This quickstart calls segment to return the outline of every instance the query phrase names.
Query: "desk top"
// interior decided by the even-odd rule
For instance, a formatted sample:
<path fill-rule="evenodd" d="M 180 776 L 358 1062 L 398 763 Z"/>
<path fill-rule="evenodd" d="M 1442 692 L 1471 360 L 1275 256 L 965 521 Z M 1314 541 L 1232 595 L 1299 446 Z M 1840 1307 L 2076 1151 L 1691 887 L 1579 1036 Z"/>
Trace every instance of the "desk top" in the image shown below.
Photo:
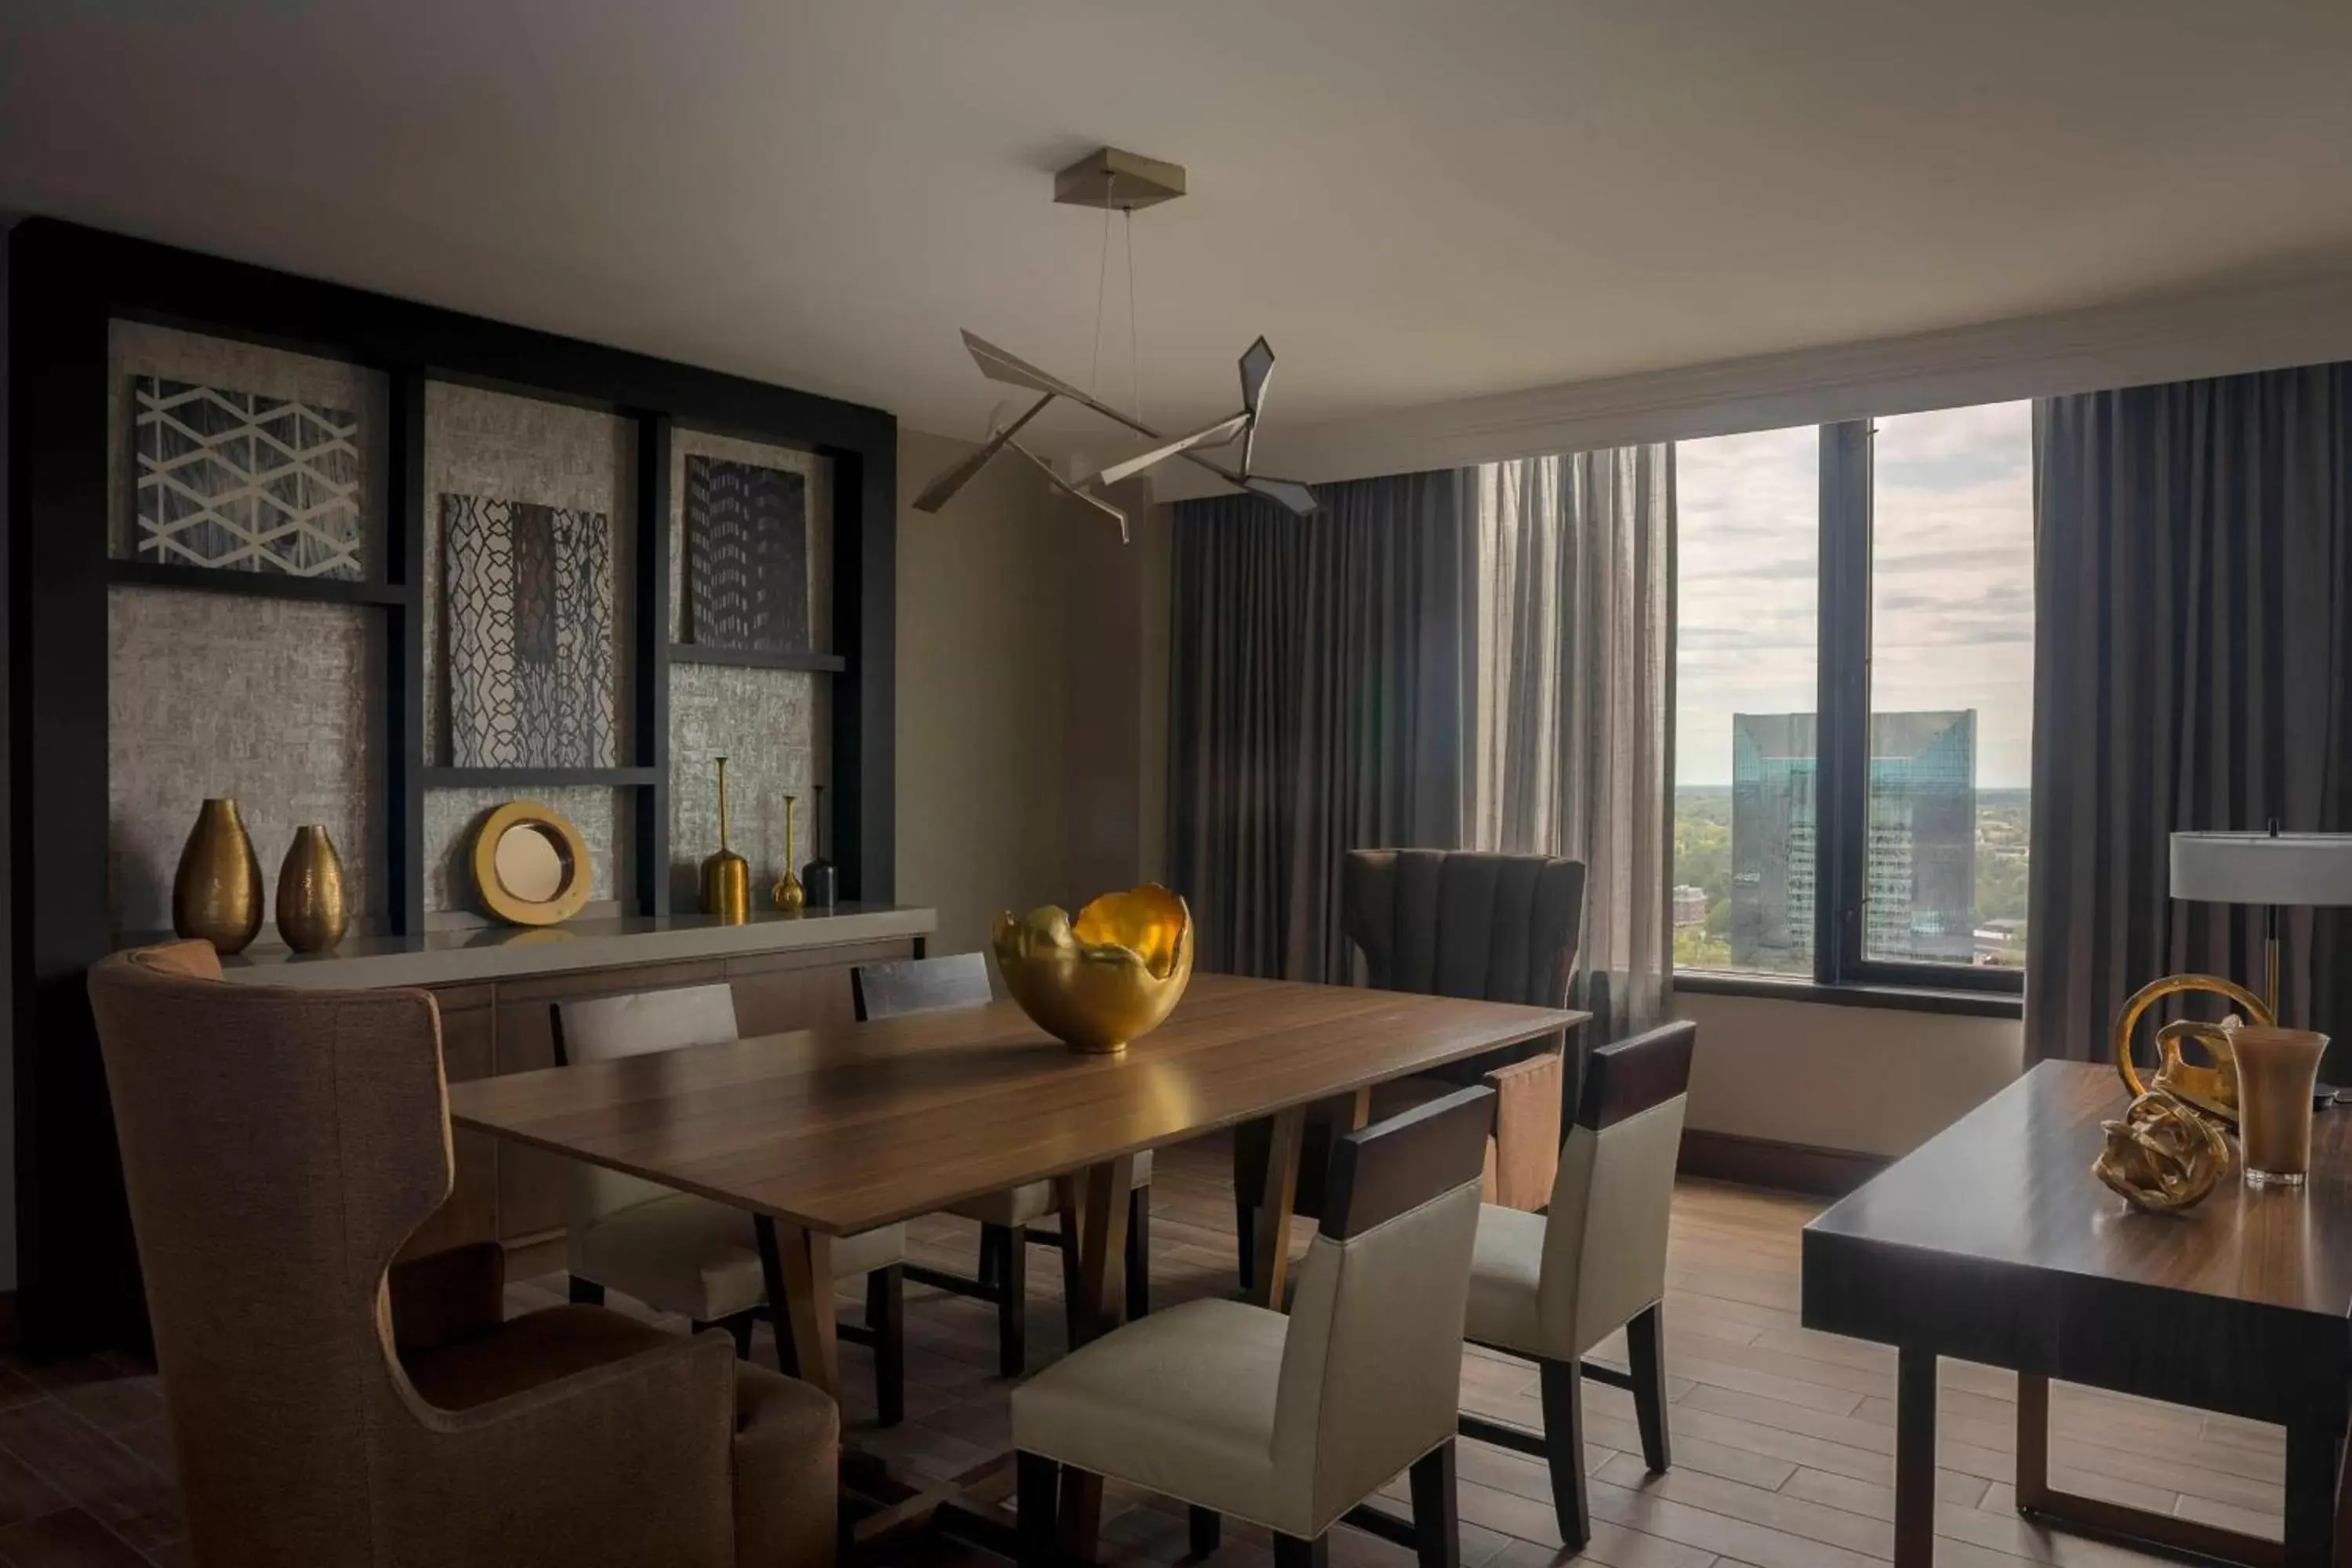
<path fill-rule="evenodd" d="M 460 1125 L 579 1158 L 839 1237 L 857 1232 L 1565 1029 L 1588 1016 L 1578 1012 L 1370 990 L 1198 974 L 1169 1020 L 1116 1057 L 1075 1053 L 1042 1032 L 1010 1001 L 462 1082 L 449 1087 L 452 1117 Z"/>
<path fill-rule="evenodd" d="M 2352 1110 L 2321 1111 L 2314 1128 L 2314 1169 L 2305 1189 L 2248 1188 L 2234 1168 L 2200 1205 L 2169 1215 L 2134 1211 L 2092 1174 L 2103 1120 L 2120 1115 L 2128 1097 L 2110 1067 L 2044 1062 L 1816 1219 L 1802 1236 L 1802 1320 L 1807 1327 L 2272 1421 L 2312 1420 L 2343 1429 L 2352 1367 Z"/>

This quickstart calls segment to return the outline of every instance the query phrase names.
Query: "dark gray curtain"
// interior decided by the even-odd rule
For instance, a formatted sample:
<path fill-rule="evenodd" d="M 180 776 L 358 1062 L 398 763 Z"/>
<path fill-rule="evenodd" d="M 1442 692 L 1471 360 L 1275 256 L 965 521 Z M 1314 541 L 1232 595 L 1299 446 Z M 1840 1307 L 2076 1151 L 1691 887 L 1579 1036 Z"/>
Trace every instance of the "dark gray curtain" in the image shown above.
<path fill-rule="evenodd" d="M 1461 828 L 1466 555 L 1475 476 L 1454 470 L 1318 486 L 1324 511 L 1306 521 L 1249 495 L 1180 503 L 1174 510 L 1171 710 L 1171 877 L 1195 915 L 1200 966 L 1215 972 L 1346 983 L 1354 961 L 1340 927 L 1339 878 L 1344 849 L 1365 847 L 1456 847 Z"/>
<path fill-rule="evenodd" d="M 2104 1059 L 2114 1013 L 2135 988 L 2166 973 L 2199 969 L 2262 989 L 2262 910 L 2174 901 L 2168 896 L 2168 834 L 2177 829 L 2259 829 L 2273 816 L 2292 831 L 2352 830 L 2352 365 L 2335 365 L 2051 399 L 2037 407 L 2037 590 L 2033 783 L 2026 1013 L 2030 1058 Z M 2345 987 L 2352 982 L 2352 926 L 2339 910 L 2305 911 L 2287 920 L 2281 984 L 2286 1020 L 2336 1035 L 2329 1070 L 2342 1079 L 2352 1030 Z"/>

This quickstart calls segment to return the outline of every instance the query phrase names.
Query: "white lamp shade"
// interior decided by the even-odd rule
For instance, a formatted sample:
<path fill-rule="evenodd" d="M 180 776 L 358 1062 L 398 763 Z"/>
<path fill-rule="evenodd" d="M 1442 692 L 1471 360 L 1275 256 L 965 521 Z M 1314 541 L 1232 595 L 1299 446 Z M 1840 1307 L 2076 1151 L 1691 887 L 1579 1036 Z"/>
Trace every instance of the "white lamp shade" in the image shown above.
<path fill-rule="evenodd" d="M 2352 905 L 2352 834 L 2268 834 L 2250 832 L 2177 832 L 2170 836 L 2170 897 L 2186 900 L 2298 907 Z"/>

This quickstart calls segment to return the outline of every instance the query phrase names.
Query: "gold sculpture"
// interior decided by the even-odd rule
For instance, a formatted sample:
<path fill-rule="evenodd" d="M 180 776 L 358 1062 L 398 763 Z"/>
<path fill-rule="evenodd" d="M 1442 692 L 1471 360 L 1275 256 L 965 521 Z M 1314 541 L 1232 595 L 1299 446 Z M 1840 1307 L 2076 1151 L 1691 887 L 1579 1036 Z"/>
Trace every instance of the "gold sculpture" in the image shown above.
<path fill-rule="evenodd" d="M 481 905 L 492 916 L 520 926 L 551 926 L 573 917 L 588 900 L 593 864 L 585 841 L 572 823 L 542 803 L 516 799 L 489 812 L 475 833 L 467 858 L 473 884 Z"/>
<path fill-rule="evenodd" d="M 803 884 L 792 869 L 794 849 L 794 816 L 795 797 L 788 794 L 784 796 L 785 838 L 782 876 L 772 885 L 772 897 L 775 909 L 787 913 L 801 913 L 807 900 Z"/>
<path fill-rule="evenodd" d="M 2208 974 L 2186 973 L 2164 977 L 2141 988 L 2127 1000 L 2117 1017 L 2113 1038 L 2114 1059 L 2124 1084 L 2137 1097 L 2158 1089 L 2232 1128 L 2238 1121 L 2238 1088 L 2229 1040 L 2235 1018 L 2216 1025 L 2185 1019 L 2168 1024 L 2157 1031 L 2159 1063 L 2152 1079 L 2143 1080 L 2132 1055 L 2132 1041 L 2139 1018 L 2156 1003 L 2168 996 L 2194 992 L 2216 993 L 2235 1004 L 2253 1025 L 2269 1026 L 2275 1023 L 2271 1008 L 2246 988 L 2224 978 Z M 2209 1065 L 2189 1062 L 2182 1054 L 2183 1042 L 2196 1041 L 2211 1059 Z"/>
<path fill-rule="evenodd" d="M 719 847 L 702 861 L 700 870 L 701 899 L 705 914 L 723 924 L 743 924 L 748 921 L 750 910 L 749 862 L 729 847 L 730 818 L 726 773 L 728 758 L 717 757 L 719 835 Z"/>
<path fill-rule="evenodd" d="M 289 948 L 302 953 L 326 951 L 336 946 L 347 932 L 348 914 L 343 868 L 325 826 L 315 824 L 299 827 L 281 866 L 277 889 L 275 917 L 278 929 Z"/>
<path fill-rule="evenodd" d="M 1188 984 L 1194 957 L 1192 920 L 1183 899 L 1163 888 L 1150 885 L 1102 896 L 1083 908 L 1075 921 L 1058 907 L 1047 906 L 1018 920 L 1009 910 L 999 915 L 992 927 L 992 947 L 1013 998 L 1045 1031 L 1082 1052 L 1115 1053 L 1163 1021 Z"/>
<path fill-rule="evenodd" d="M 256 938 L 263 921 L 263 889 L 257 858 L 233 797 L 206 798 L 180 858 L 173 892 L 173 927 L 179 937 L 206 939 L 222 955 L 239 952 Z"/>
<path fill-rule="evenodd" d="M 2231 1166 L 2229 1142 L 2212 1118 L 2172 1094 L 2158 1089 L 2136 1097 L 2122 1119 L 2103 1121 L 2104 1147 L 2093 1168 L 2099 1179 L 2137 1208 L 2159 1212 L 2187 1208 L 2206 1197 Z"/>

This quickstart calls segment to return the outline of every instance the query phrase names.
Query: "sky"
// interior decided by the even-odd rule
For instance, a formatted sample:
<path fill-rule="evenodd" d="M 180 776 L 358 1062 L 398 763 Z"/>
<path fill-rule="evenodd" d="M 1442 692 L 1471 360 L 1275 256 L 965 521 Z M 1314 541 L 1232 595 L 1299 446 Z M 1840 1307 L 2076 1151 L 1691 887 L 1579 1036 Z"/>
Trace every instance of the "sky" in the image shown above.
<path fill-rule="evenodd" d="M 1874 452 L 1872 689 L 1874 711 L 1975 708 L 1979 716 L 1978 785 L 1987 788 L 2025 787 L 2030 782 L 2032 580 L 2031 403 L 2020 402 L 1878 419 Z M 1819 431 L 1811 426 L 1676 444 L 1679 595 L 1675 775 L 1681 784 L 1728 784 L 1733 713 L 1810 712 L 1816 707 Z"/>

